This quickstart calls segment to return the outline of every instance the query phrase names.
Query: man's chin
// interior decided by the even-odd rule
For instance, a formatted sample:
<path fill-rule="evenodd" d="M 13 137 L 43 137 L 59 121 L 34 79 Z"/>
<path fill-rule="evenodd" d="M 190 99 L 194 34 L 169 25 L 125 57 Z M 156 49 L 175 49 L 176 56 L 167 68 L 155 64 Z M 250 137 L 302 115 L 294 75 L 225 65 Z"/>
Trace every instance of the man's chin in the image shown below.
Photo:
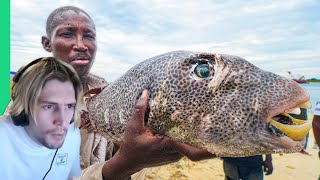
<path fill-rule="evenodd" d="M 74 68 L 81 79 L 81 77 L 86 77 L 88 75 L 90 68 L 86 67 L 74 67 Z"/>
<path fill-rule="evenodd" d="M 45 144 L 44 146 L 48 148 L 49 149 L 57 149 L 62 147 L 63 143 L 58 143 L 60 144 Z"/>
<path fill-rule="evenodd" d="M 62 147 L 65 140 L 65 138 L 64 138 L 60 140 L 56 140 L 52 141 L 54 140 L 48 141 L 46 141 L 43 145 L 49 149 L 57 149 Z"/>

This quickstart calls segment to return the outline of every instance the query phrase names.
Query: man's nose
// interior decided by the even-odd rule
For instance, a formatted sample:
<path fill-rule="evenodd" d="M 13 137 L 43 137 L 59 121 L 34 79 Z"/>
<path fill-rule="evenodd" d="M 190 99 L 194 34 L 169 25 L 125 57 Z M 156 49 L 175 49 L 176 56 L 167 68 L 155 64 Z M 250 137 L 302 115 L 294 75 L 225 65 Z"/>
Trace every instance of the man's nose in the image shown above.
<path fill-rule="evenodd" d="M 74 47 L 75 50 L 80 52 L 84 52 L 88 50 L 88 48 L 84 42 L 82 37 L 77 37 L 76 40 Z"/>
<path fill-rule="evenodd" d="M 56 113 L 56 117 L 54 121 L 54 124 L 57 125 L 63 125 L 67 124 L 70 121 L 71 117 L 69 117 L 68 113 L 63 109 L 59 109 Z"/>

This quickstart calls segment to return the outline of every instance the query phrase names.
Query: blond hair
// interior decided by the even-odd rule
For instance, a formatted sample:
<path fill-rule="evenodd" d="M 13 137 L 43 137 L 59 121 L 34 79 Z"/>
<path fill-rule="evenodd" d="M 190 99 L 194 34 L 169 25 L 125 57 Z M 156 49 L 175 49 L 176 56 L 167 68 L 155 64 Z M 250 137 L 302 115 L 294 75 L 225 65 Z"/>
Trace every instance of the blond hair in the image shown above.
<path fill-rule="evenodd" d="M 71 65 L 52 57 L 43 57 L 35 60 L 23 67 L 21 67 L 13 78 L 12 94 L 11 97 L 12 101 L 12 105 L 9 110 L 9 114 L 12 116 L 18 116 L 23 114 L 26 120 L 27 121 L 21 124 L 14 123 L 17 125 L 23 126 L 29 123 L 28 119 L 32 118 L 37 125 L 36 115 L 36 106 L 38 102 L 41 93 L 46 83 L 47 82 L 55 79 L 61 81 L 61 82 L 70 81 L 74 87 L 76 103 L 74 114 L 74 121 L 77 127 L 80 125 L 80 107 L 83 102 L 82 98 L 83 92 L 82 85 L 78 75 Z"/>

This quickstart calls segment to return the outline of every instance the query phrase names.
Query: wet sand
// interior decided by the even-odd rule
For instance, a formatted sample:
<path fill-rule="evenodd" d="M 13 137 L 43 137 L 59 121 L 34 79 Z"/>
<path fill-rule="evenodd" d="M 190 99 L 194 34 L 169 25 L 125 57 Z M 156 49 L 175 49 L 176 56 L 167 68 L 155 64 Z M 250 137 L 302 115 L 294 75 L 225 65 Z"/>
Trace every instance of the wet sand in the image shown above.
<path fill-rule="evenodd" d="M 315 140 L 311 129 L 309 138 L 308 143 L 307 151 L 312 155 L 310 156 L 304 155 L 300 153 L 285 154 L 281 155 L 277 154 L 273 154 L 273 162 L 274 170 L 272 175 L 265 176 L 264 180 L 316 180 L 320 174 L 320 161 L 318 157 L 318 150 L 313 148 Z M 222 166 L 222 160 L 218 159 L 205 160 L 198 162 L 193 162 L 185 158 L 176 163 L 171 164 L 164 166 L 157 167 L 149 169 L 147 174 L 146 179 L 165 180 L 224 180 L 224 174 Z"/>

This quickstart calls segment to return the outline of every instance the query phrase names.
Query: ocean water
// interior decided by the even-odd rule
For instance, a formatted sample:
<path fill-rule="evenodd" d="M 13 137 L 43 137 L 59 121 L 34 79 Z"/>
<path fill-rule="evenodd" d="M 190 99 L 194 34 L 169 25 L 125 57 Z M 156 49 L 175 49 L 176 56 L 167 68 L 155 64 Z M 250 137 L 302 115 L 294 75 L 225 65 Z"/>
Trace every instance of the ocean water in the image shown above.
<path fill-rule="evenodd" d="M 310 113 L 313 114 L 316 104 L 316 103 L 320 98 L 320 83 L 316 83 L 312 84 L 299 84 L 306 89 L 310 96 L 310 100 L 312 107 L 308 112 L 310 115 Z"/>

